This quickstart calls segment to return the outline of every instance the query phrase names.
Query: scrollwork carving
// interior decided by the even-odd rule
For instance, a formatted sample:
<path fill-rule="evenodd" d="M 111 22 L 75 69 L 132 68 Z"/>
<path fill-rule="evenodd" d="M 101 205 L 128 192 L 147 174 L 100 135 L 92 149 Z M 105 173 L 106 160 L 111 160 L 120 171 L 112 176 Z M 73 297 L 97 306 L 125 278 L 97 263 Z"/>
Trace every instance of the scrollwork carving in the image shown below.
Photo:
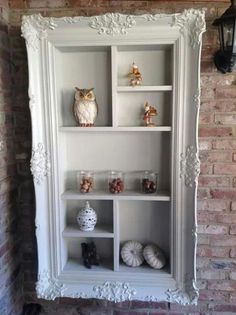
<path fill-rule="evenodd" d="M 47 272 L 46 270 L 38 274 L 38 281 L 36 285 L 37 296 L 40 298 L 42 298 L 48 300 L 54 300 L 58 297 L 62 297 L 63 295 L 64 289 L 64 285 L 62 284 L 58 281 L 51 278 L 48 271 Z"/>
<path fill-rule="evenodd" d="M 99 286 L 94 286 L 94 292 L 96 292 L 96 298 L 109 300 L 110 301 L 119 302 L 127 300 L 131 300 L 134 295 L 136 294 L 136 290 L 130 287 L 131 286 L 127 283 L 115 282 L 110 282 L 108 281 L 103 284 Z"/>
<path fill-rule="evenodd" d="M 185 154 L 181 153 L 180 170 L 180 176 L 185 179 L 185 185 L 188 187 L 192 187 L 194 183 L 196 183 L 198 177 L 200 173 L 200 161 L 198 157 L 197 149 L 193 146 L 189 145 L 186 149 L 186 153 Z"/>
<path fill-rule="evenodd" d="M 136 20 L 135 22 L 134 16 L 128 15 L 124 15 L 117 13 L 108 13 L 104 15 L 92 17 L 89 23 L 89 27 L 96 29 L 98 32 L 98 34 L 115 35 L 122 35 L 127 34 L 127 30 L 130 28 L 134 27 L 136 24 Z"/>
<path fill-rule="evenodd" d="M 50 30 L 54 30 L 57 26 L 53 18 L 45 18 L 40 14 L 35 14 L 33 15 L 27 16 L 23 16 L 22 21 L 22 28 L 21 26 L 22 36 L 25 38 L 27 46 L 32 48 L 33 50 L 37 50 L 39 47 L 39 41 L 42 39 L 47 37 L 47 31 Z"/>
<path fill-rule="evenodd" d="M 184 35 L 187 34 L 189 39 L 189 42 L 192 48 L 194 49 L 200 44 L 201 40 L 202 33 L 205 32 L 206 28 L 205 19 L 205 10 L 202 10 L 190 9 L 188 10 L 184 10 L 184 12 L 180 14 L 176 14 L 174 15 L 174 19 L 173 26 L 177 26 L 180 28 L 180 32 Z"/>
<path fill-rule="evenodd" d="M 39 143 L 36 148 L 35 147 L 32 151 L 31 164 L 30 162 L 31 167 L 31 171 L 35 181 L 38 184 L 40 184 L 44 178 L 45 177 L 50 173 L 50 163 L 49 154 L 46 152 L 42 143 Z"/>

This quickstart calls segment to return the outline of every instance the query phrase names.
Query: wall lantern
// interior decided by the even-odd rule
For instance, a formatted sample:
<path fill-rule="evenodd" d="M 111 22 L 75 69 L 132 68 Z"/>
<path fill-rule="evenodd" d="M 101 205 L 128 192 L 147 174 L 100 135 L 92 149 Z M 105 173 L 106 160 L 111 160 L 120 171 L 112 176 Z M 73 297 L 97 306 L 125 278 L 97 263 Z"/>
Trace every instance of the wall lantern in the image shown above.
<path fill-rule="evenodd" d="M 220 41 L 220 50 L 215 53 L 214 59 L 215 65 L 219 71 L 223 72 L 221 73 L 231 72 L 236 62 L 236 0 L 231 0 L 231 5 L 223 14 L 220 18 L 216 19 L 213 23 L 214 26 L 218 26 Z"/>

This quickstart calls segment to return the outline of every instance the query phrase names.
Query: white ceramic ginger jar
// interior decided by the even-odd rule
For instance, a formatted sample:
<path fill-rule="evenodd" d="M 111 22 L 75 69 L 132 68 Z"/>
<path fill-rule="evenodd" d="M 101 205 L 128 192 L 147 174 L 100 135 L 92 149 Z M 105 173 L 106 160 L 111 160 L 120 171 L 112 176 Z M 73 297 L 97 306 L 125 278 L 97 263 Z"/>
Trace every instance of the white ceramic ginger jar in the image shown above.
<path fill-rule="evenodd" d="M 85 207 L 81 209 L 78 213 L 77 217 L 77 221 L 80 229 L 83 231 L 93 231 L 95 226 L 97 222 L 97 215 L 94 209 L 90 207 L 90 205 L 88 201 L 86 201 Z"/>

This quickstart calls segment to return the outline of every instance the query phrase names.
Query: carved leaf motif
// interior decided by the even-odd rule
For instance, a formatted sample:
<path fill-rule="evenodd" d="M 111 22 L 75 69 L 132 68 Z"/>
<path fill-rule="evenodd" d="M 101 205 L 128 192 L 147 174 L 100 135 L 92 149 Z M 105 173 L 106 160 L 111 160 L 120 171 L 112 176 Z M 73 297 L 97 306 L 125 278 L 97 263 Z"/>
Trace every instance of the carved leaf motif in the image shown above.
<path fill-rule="evenodd" d="M 22 22 L 22 28 L 21 26 L 22 36 L 25 38 L 27 46 L 33 48 L 31 49 L 37 50 L 39 47 L 39 42 L 42 38 L 46 38 L 47 36 L 47 31 L 51 29 L 52 30 L 54 30 L 57 26 L 57 24 L 55 23 L 53 18 L 44 18 L 39 14 L 34 14 L 36 15 L 24 16 L 23 15 Z"/>
<path fill-rule="evenodd" d="M 37 147 L 34 149 L 32 151 L 31 164 L 30 162 L 31 167 L 31 171 L 35 181 L 38 184 L 40 184 L 44 178 L 45 177 L 50 173 L 50 165 L 49 154 L 46 152 L 42 143 L 39 143 Z"/>
<path fill-rule="evenodd" d="M 100 16 L 92 17 L 90 23 L 89 21 L 89 26 L 97 30 L 98 34 L 115 35 L 122 35 L 127 34 L 127 29 L 132 27 L 136 25 L 136 22 L 133 16 L 129 15 L 128 16 L 116 13 L 109 13 L 102 16 Z"/>
<path fill-rule="evenodd" d="M 184 10 L 184 12 L 180 14 L 175 14 L 174 16 L 174 20 L 173 25 L 175 26 L 179 26 L 180 30 L 183 35 L 187 34 L 188 36 L 191 47 L 194 49 L 200 44 L 201 40 L 202 33 L 205 32 L 206 28 L 205 19 L 205 10 L 202 10 L 191 9 L 187 10 Z"/>
<path fill-rule="evenodd" d="M 167 296 L 167 301 L 171 303 L 177 303 L 183 305 L 188 305 L 192 304 L 197 305 L 197 303 L 199 295 L 199 291 L 196 285 L 196 281 L 190 278 L 188 274 L 186 274 L 184 282 L 184 290 L 179 288 L 173 289 L 168 289 L 165 293 Z"/>
<path fill-rule="evenodd" d="M 36 285 L 37 296 L 40 298 L 42 298 L 48 300 L 55 300 L 55 298 L 64 296 L 63 295 L 64 289 L 65 289 L 63 284 L 59 283 L 57 280 L 53 280 L 50 276 L 48 271 L 44 271 L 38 274 L 38 281 Z"/>
<path fill-rule="evenodd" d="M 185 156 L 182 152 L 181 156 L 180 167 L 180 172 L 181 178 L 185 178 L 185 185 L 188 187 L 192 187 L 195 182 L 196 182 L 198 177 L 200 173 L 200 160 L 199 160 L 196 148 L 193 146 L 188 146 L 186 150 Z"/>
<path fill-rule="evenodd" d="M 131 300 L 132 297 L 136 294 L 136 290 L 130 287 L 131 286 L 127 283 L 115 282 L 107 282 L 109 281 L 106 282 L 100 286 L 95 286 L 93 290 L 96 292 L 96 298 L 102 299 L 106 299 L 110 301 L 119 302 L 127 300 Z"/>

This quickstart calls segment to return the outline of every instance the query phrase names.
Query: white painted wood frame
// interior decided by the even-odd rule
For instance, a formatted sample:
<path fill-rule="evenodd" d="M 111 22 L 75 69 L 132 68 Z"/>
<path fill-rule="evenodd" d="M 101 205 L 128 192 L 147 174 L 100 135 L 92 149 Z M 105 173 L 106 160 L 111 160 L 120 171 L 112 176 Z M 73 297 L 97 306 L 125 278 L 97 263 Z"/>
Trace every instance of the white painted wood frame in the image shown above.
<path fill-rule="evenodd" d="M 197 241 L 196 202 L 197 181 L 200 169 L 198 154 L 198 135 L 197 131 L 200 100 L 200 59 L 202 34 L 205 30 L 205 10 L 188 9 L 181 13 L 170 15 L 163 14 L 134 16 L 115 13 L 89 17 L 44 18 L 40 15 L 23 16 L 22 35 L 26 39 L 29 73 L 29 103 L 32 121 L 32 148 L 31 169 L 34 179 L 36 199 L 36 229 L 38 252 L 38 281 L 36 286 L 38 297 L 46 299 L 54 299 L 58 297 L 87 298 L 98 298 L 118 302 L 127 300 L 166 301 L 184 304 L 197 304 L 198 290 L 196 284 L 196 245 Z M 102 171 L 115 167 L 133 175 L 145 167 L 157 168 L 160 174 L 158 194 L 144 195 L 134 187 L 119 195 L 109 194 L 102 186 L 89 195 L 82 195 L 76 190 L 75 179 L 76 170 L 91 167 L 103 176 Z M 169 259 L 168 266 L 160 270 L 155 270 L 145 265 L 139 268 L 129 268 L 120 262 L 120 246 L 130 236 L 146 243 L 146 233 L 150 228 L 151 242 L 156 240 L 161 243 Z M 85 85 L 94 84 L 100 112 L 95 128 L 84 128 L 76 126 L 71 110 L 76 84 Z M 90 234 L 80 231 L 73 221 L 76 216 L 76 209 L 81 207 L 86 200 L 90 200 L 100 211 L 101 224 Z M 80 241 L 94 239 L 105 262 L 89 271 L 83 266 L 79 252 Z M 139 124 L 139 110 L 135 106 L 146 98 L 158 102 L 158 127 L 148 128 Z M 143 84 L 139 87 L 131 88 L 124 74 L 133 61 L 137 62 L 143 75 Z M 122 146 L 124 154 L 135 154 L 136 159 L 124 161 L 118 150 Z M 150 151 L 150 159 L 145 158 L 145 149 Z M 101 147 L 109 158 L 103 158 Z M 91 156 L 94 149 L 98 158 Z M 138 150 L 144 144 L 143 154 Z M 148 226 L 147 216 L 153 223 Z M 114 159 L 114 147 L 118 154 Z M 143 229 L 138 225 L 143 221 Z"/>

